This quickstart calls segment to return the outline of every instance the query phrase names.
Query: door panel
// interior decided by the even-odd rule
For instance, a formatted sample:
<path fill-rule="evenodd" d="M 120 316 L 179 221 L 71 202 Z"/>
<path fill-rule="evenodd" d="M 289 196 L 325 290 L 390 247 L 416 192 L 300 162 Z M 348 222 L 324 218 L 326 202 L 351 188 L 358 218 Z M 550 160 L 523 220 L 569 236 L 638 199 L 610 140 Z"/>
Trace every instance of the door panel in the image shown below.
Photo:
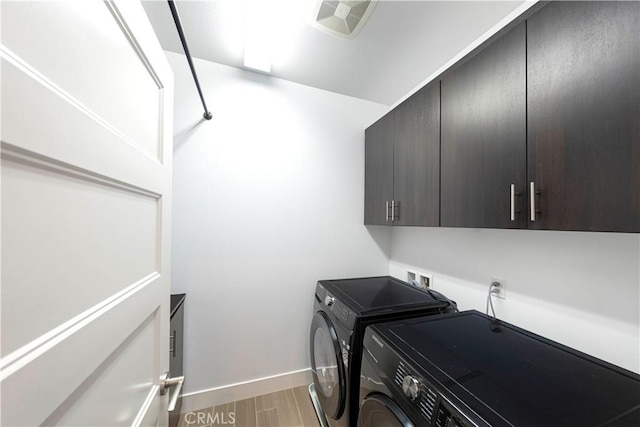
<path fill-rule="evenodd" d="M 2 425 L 76 424 L 81 425 L 133 425 L 141 423 L 167 425 L 167 397 L 159 394 L 159 378 L 168 368 L 170 247 L 171 149 L 173 94 L 172 73 L 139 2 L 2 2 L 2 86 L 1 133 L 2 217 L 2 352 L 0 380 Z"/>
<path fill-rule="evenodd" d="M 441 143 L 441 225 L 447 227 L 526 228 L 525 196 L 526 190 L 526 100 L 525 23 L 522 23 L 481 51 L 475 56 L 455 69 L 441 81 L 442 112 Z M 514 222 L 510 220 L 511 208 L 511 184 L 521 196 L 516 198 L 516 214 Z"/>
<path fill-rule="evenodd" d="M 440 183 L 440 86 L 437 82 L 428 85 L 399 106 L 395 111 L 394 158 L 393 198 L 398 206 L 394 225 L 419 226 L 438 226 L 440 211 L 439 201 Z"/>
<path fill-rule="evenodd" d="M 391 202 L 393 198 L 393 158 L 394 116 L 393 112 L 388 114 L 369 127 L 365 132 L 365 213 L 364 224 L 369 225 L 392 225 L 392 220 L 386 216 L 390 211 L 385 211 L 387 202 Z"/>
<path fill-rule="evenodd" d="M 529 181 L 533 181 L 540 194 L 535 196 L 536 219 L 528 227 L 537 229 L 640 232 L 640 2 L 588 2 L 551 2 L 527 21 L 528 53 L 528 159 Z"/>
<path fill-rule="evenodd" d="M 146 326 L 150 315 L 154 320 L 154 347 L 166 334 L 159 334 L 163 319 L 160 309 L 164 299 L 159 296 L 163 281 L 160 275 L 155 274 L 121 295 L 100 304 L 55 328 L 3 359 L 2 382 L 3 401 L 2 413 L 3 425 L 39 425 L 50 417 L 66 412 L 67 406 L 82 405 L 85 397 L 82 386 L 95 382 L 107 372 L 114 362 L 109 360 L 110 355 L 123 353 L 128 343 L 127 338 L 139 328 Z M 139 383 L 128 377 L 119 377 L 121 383 L 132 391 L 139 389 L 147 396 L 151 394 L 156 395 L 158 379 L 155 375 L 159 356 L 155 348 L 147 348 L 144 354 L 149 356 L 142 365 L 130 352 L 118 361 L 142 372 L 149 372 L 146 382 Z M 117 413 L 111 414 L 109 422 L 92 416 L 84 420 L 83 425 L 120 425 L 131 424 L 140 408 L 139 401 L 133 400 L 117 412 L 133 413 L 133 417 L 127 420 L 116 418 Z M 98 412 L 99 408 L 87 406 L 86 413 Z M 112 406 L 113 402 L 105 401 L 101 405 Z M 112 392 L 105 389 L 105 394 Z"/>
<path fill-rule="evenodd" d="M 123 182 L 160 195 L 167 183 L 157 178 L 164 175 L 162 162 L 148 155 L 104 118 L 61 89 L 58 84 L 2 45 L 2 98 L 2 142 L 27 151 L 30 155 L 42 155 L 46 161 L 59 161 L 116 183 Z M 170 105 L 173 83 L 164 79 L 162 88 L 158 90 L 163 99 L 161 114 L 165 121 L 171 115 L 174 107 Z M 158 137 L 158 144 L 165 152 L 172 147 L 163 145 L 163 141 L 172 139 L 164 130 Z M 3 22 L 8 19 L 4 1 L 1 5 Z M 77 76 L 95 82 L 94 77 L 87 75 Z M 15 5 L 30 5 L 32 2 L 11 2 Z M 158 57 L 155 66 L 161 61 L 166 61 L 165 57 Z M 163 73 L 162 68 L 158 68 L 153 74 Z M 112 99 L 113 103 L 121 103 L 120 99 Z M 156 123 L 162 128 L 163 123 Z"/>
<path fill-rule="evenodd" d="M 33 2 L 23 5 L 18 2 L 3 3 L 3 13 L 12 17 L 2 22 L 2 44 L 40 72 L 65 92 L 102 118 L 144 151 L 156 158 L 160 155 L 158 123 L 161 99 L 158 82 L 149 76 L 148 64 L 141 60 L 138 52 L 130 47 L 130 40 L 113 15 L 104 13 L 105 5 L 94 1 L 79 1 Z M 96 81 L 112 90 L 97 91 L 94 86 Z M 78 73 L 81 73 L 92 78 L 78 78 Z M 71 72 L 68 66 L 73 66 L 77 69 Z M 119 102 L 125 98 L 127 102 Z"/>
<path fill-rule="evenodd" d="M 88 177 L 76 174 L 66 168 L 29 164 L 28 159 L 10 156 L 5 149 L 2 165 L 2 186 L 3 220 L 8 226 L 3 229 L 2 241 L 3 259 L 3 282 L 17 285 L 4 287 L 2 294 L 2 323 L 21 326 L 21 328 L 2 328 L 2 356 L 7 355 L 48 331 L 52 324 L 61 324 L 105 299 L 158 270 L 156 249 L 158 245 L 159 201 L 155 196 L 94 181 Z M 118 265 L 118 269 L 111 271 L 112 267 L 104 264 L 106 259 Z M 51 304 L 61 296 L 65 296 L 65 304 Z M 43 283 L 56 283 L 56 286 L 42 286 Z M 124 241 L 128 250 L 122 250 Z"/>
<path fill-rule="evenodd" d="M 156 312 L 141 323 L 139 327 L 128 336 L 92 373 L 48 418 L 43 424 L 48 425 L 82 425 L 88 419 L 102 420 L 105 424 L 114 425 L 120 420 L 134 420 L 138 412 L 133 412 L 132 408 L 141 408 L 147 397 L 147 391 L 143 385 L 149 385 L 153 383 L 153 351 L 155 330 Z M 122 378 L 126 378 L 141 387 L 133 388 L 127 383 L 122 382 Z M 73 398 L 82 395 L 81 399 Z M 146 369 L 138 369 L 146 365 Z"/>

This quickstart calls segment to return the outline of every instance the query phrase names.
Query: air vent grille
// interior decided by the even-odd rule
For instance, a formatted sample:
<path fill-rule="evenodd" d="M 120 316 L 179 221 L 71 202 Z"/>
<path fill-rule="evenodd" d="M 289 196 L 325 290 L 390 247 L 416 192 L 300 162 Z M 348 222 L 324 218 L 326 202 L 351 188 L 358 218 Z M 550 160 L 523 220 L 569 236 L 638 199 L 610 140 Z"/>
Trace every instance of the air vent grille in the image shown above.
<path fill-rule="evenodd" d="M 354 37 L 364 24 L 372 12 L 378 0 L 352 1 L 330 1 L 326 0 L 319 2 L 318 6 L 315 10 L 313 22 L 314 26 L 323 31 L 332 35 L 345 38 L 350 38 Z"/>

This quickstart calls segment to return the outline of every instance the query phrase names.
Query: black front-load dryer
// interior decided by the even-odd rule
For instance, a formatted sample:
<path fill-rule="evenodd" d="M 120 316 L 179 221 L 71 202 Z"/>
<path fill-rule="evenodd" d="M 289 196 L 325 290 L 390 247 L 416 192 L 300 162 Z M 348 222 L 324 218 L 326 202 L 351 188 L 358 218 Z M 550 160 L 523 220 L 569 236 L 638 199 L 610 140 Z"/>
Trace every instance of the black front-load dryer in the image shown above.
<path fill-rule="evenodd" d="M 360 387 L 361 403 L 357 427 L 640 427 L 640 376 L 502 321 L 494 319 L 476 311 L 456 313 L 397 321 L 370 326 L 365 333 Z"/>
<path fill-rule="evenodd" d="M 391 277 L 364 278 L 320 281 L 316 286 L 313 317 L 310 334 L 311 363 L 315 390 L 323 413 L 331 427 L 349 427 L 356 426 L 358 411 L 360 363 L 362 358 L 362 341 L 365 328 L 369 325 L 394 320 L 455 311 L 455 304 L 442 295 L 430 290 L 423 290 Z"/>

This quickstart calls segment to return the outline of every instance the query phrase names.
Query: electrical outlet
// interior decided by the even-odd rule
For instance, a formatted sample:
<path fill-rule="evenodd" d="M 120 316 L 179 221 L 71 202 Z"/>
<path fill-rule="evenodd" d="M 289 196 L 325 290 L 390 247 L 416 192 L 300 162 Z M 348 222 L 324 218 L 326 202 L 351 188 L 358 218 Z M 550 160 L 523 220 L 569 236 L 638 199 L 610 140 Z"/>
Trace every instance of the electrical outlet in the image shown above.
<path fill-rule="evenodd" d="M 412 285 L 414 280 L 417 281 L 417 275 L 415 272 L 407 270 L 407 282 Z"/>
<path fill-rule="evenodd" d="M 419 273 L 418 276 L 418 284 L 419 284 L 421 288 L 423 288 L 427 289 L 431 287 L 433 282 L 433 278 L 432 275 L 428 275 L 423 273 Z"/>
<path fill-rule="evenodd" d="M 407 270 L 407 282 L 413 285 L 414 281 L 418 288 L 419 287 L 424 289 L 428 289 L 432 286 L 433 280 L 433 276 L 428 274 Z"/>
<path fill-rule="evenodd" d="M 506 299 L 506 280 L 504 279 L 500 279 L 491 277 L 491 283 L 499 283 L 499 286 L 493 288 L 498 290 L 498 292 L 492 295 L 502 299 Z"/>

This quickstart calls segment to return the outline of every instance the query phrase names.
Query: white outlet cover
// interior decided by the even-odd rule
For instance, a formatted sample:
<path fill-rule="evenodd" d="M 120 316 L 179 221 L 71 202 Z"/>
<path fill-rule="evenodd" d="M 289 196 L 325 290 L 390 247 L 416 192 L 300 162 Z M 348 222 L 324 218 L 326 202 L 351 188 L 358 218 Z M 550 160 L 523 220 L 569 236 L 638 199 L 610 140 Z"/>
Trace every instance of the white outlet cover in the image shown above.
<path fill-rule="evenodd" d="M 433 276 L 428 274 L 423 273 L 419 273 L 419 277 L 418 282 L 423 288 L 429 288 L 433 286 Z"/>
<path fill-rule="evenodd" d="M 497 294 L 493 294 L 497 297 L 502 299 L 506 299 L 506 287 L 507 287 L 505 279 L 501 279 L 492 277 L 491 279 L 491 283 L 498 282 L 500 283 L 500 286 L 497 288 L 499 292 Z"/>

